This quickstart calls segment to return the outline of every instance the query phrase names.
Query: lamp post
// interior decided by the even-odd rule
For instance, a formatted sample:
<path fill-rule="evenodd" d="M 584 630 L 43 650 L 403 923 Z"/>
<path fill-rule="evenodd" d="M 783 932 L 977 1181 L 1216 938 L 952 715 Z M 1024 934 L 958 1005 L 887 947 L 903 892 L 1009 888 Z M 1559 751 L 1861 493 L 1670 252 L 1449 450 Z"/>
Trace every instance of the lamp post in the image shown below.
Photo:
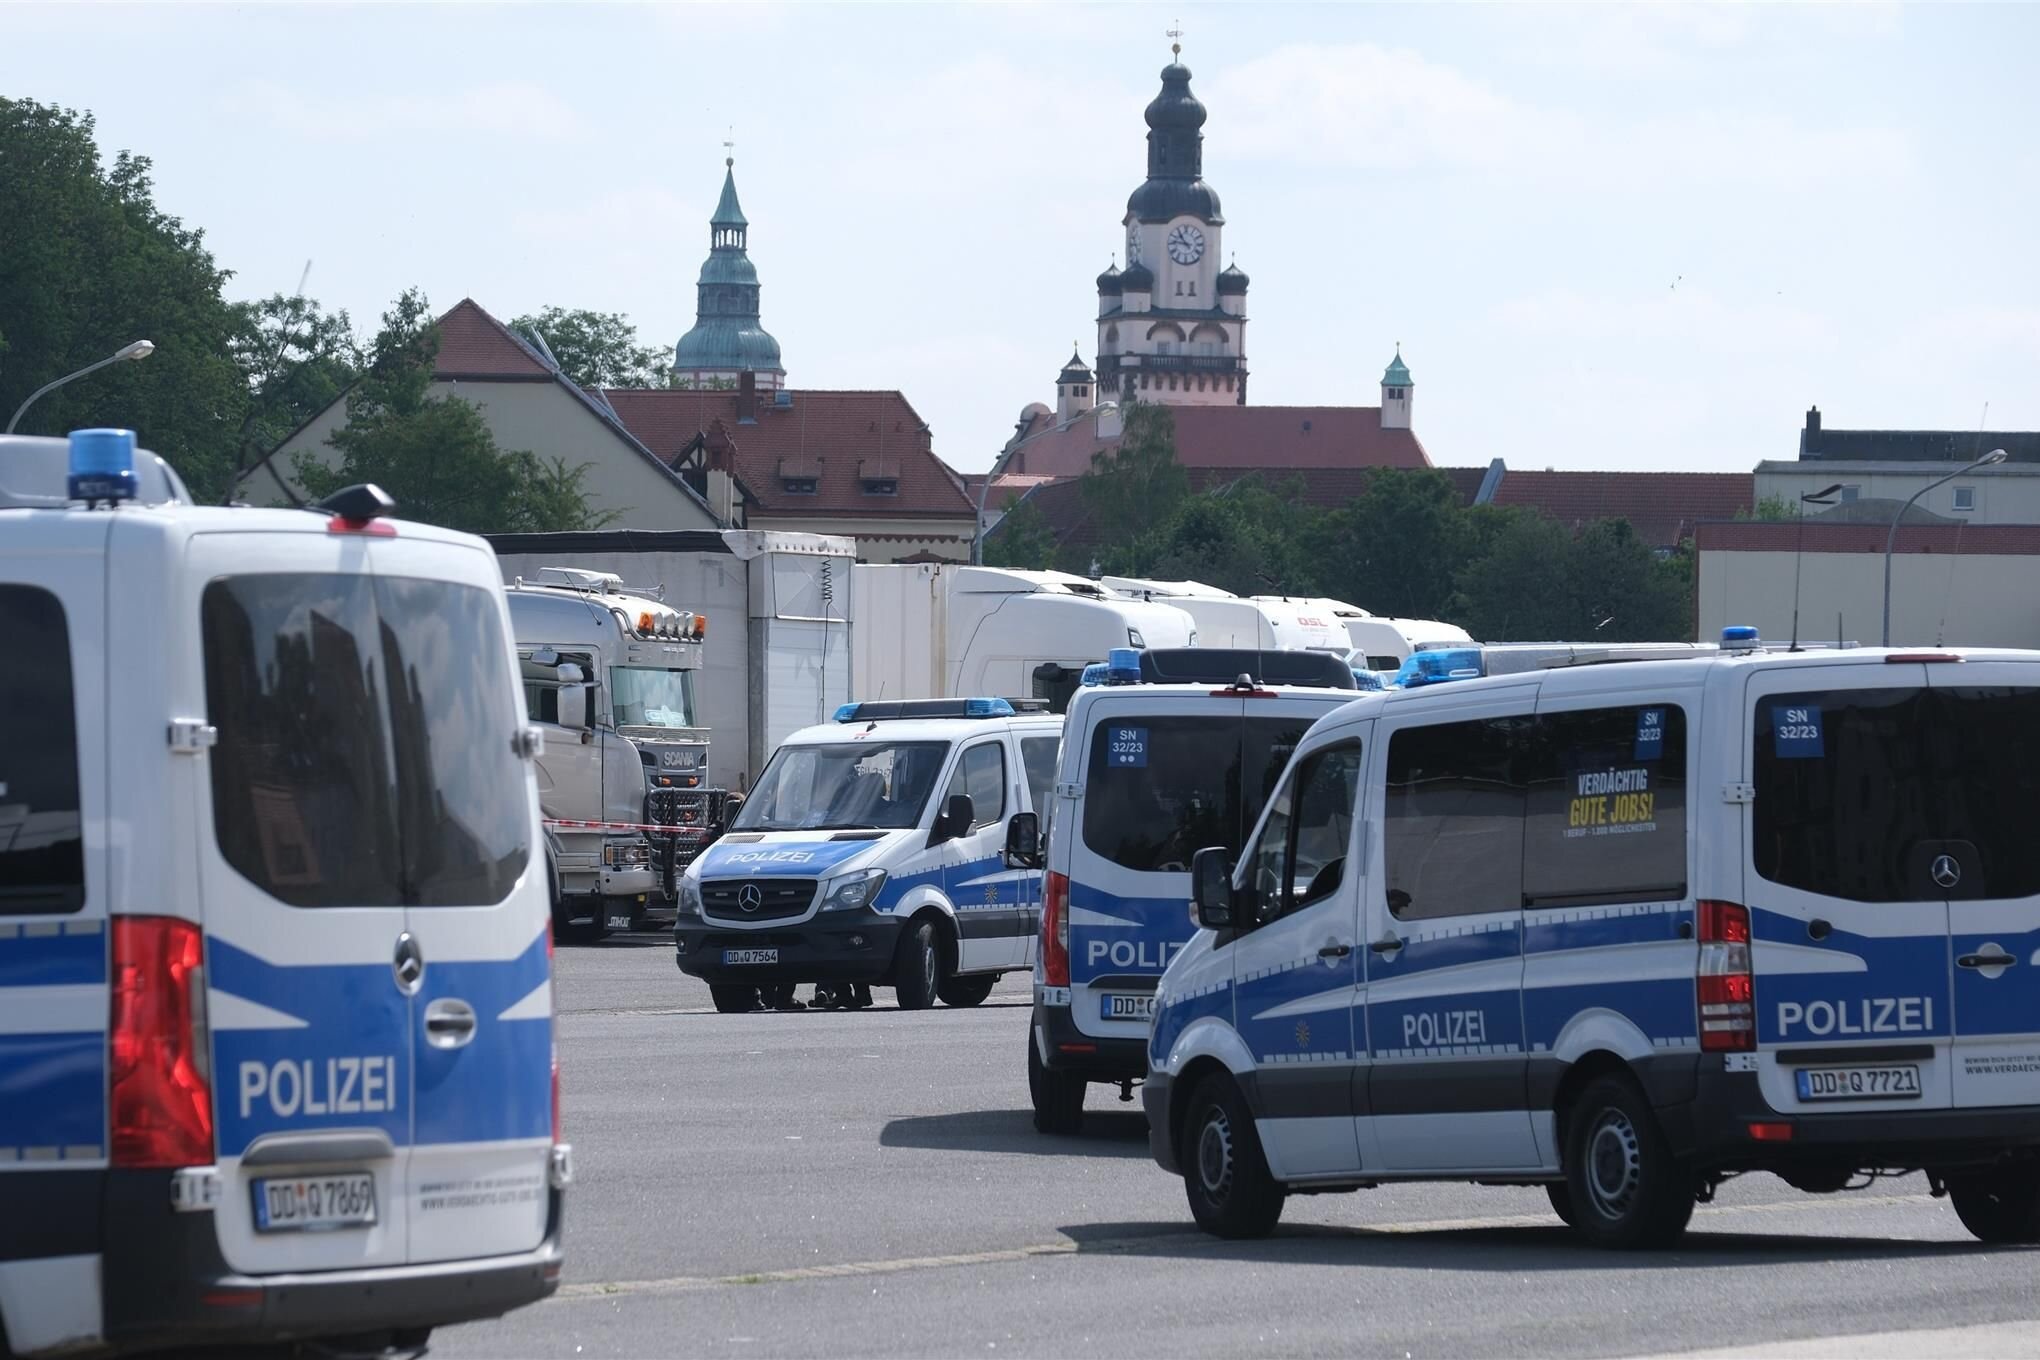
<path fill-rule="evenodd" d="M 1796 653 L 1799 649 L 1797 639 L 1799 623 L 1801 573 L 1803 562 L 1803 530 L 1806 505 L 1832 505 L 1834 495 L 1841 490 L 1842 484 L 1836 483 L 1817 491 L 1804 494 L 1799 497 L 1798 526 L 1795 541 L 1795 584 L 1793 602 L 1793 617 L 1790 650 Z"/>
<path fill-rule="evenodd" d="M 1908 499 L 1894 518 L 1888 533 L 1884 557 L 1882 646 L 1890 647 L 1891 582 L 1892 558 L 1896 534 L 1906 512 L 1926 493 L 1951 480 L 1982 467 L 1991 466 L 2004 462 L 2008 456 L 2006 450 L 2001 448 L 1993 450 L 1970 463 L 1923 486 Z"/>
<path fill-rule="evenodd" d="M 154 352 L 153 342 L 143 339 L 132 342 L 109 356 L 47 384 L 33 392 L 15 411 L 3 433 L 13 433 L 21 417 L 34 402 L 51 391 L 104 367 L 122 361 L 141 361 Z"/>

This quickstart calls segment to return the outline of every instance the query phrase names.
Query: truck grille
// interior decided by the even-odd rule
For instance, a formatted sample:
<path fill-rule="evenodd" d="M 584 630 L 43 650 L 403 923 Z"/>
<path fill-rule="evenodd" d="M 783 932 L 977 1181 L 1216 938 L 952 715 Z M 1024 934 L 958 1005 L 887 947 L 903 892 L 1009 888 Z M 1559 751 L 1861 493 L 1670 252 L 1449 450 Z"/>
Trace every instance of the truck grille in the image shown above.
<path fill-rule="evenodd" d="M 704 913 L 711 918 L 745 922 L 791 918 L 804 914 L 813 902 L 818 884 L 813 879 L 743 879 L 735 880 L 706 881 L 701 885 Z M 751 889 L 756 889 L 756 899 L 746 911 Z"/>

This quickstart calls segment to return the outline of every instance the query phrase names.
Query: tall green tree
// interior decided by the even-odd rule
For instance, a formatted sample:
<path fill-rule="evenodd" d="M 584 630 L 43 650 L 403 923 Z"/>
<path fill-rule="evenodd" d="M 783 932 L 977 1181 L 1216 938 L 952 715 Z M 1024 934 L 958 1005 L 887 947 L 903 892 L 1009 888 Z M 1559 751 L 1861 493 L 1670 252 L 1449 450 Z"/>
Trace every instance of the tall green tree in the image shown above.
<path fill-rule="evenodd" d="M 548 306 L 536 314 L 519 316 L 510 323 L 511 329 L 527 335 L 537 333 L 557 360 L 564 374 L 582 387 L 665 387 L 672 358 L 665 348 L 639 346 L 636 328 L 624 314 Z"/>
<path fill-rule="evenodd" d="M 1092 520 L 1103 528 L 1109 546 L 1098 554 L 1107 572 L 1140 574 L 1156 550 L 1150 535 L 1153 527 L 1166 521 L 1190 492 L 1188 477 L 1176 459 L 1173 415 L 1166 405 L 1136 402 L 1125 409 L 1122 437 L 1115 448 L 1096 451 L 1081 486 Z"/>
<path fill-rule="evenodd" d="M 1323 515 L 1311 528 L 1313 559 L 1320 564 L 1327 594 L 1361 605 L 1374 613 L 1415 618 L 1442 618 L 1450 611 L 1454 589 L 1453 570 L 1468 557 L 1473 537 L 1472 526 L 1448 477 L 1435 470 L 1382 469 L 1371 474 L 1365 493 L 1344 507 Z"/>
<path fill-rule="evenodd" d="M 1038 507 L 1009 493 L 1005 499 L 996 534 L 987 536 L 983 549 L 985 565 L 1027 570 L 1044 570 L 1054 563 L 1057 547 L 1053 531 Z"/>
<path fill-rule="evenodd" d="M 233 436 L 233 467 L 230 485 L 237 492 L 262 459 L 345 391 L 360 373 L 365 357 L 346 311 L 325 313 L 313 299 L 278 295 L 238 307 L 238 322 L 231 353 L 244 376 L 246 395 L 242 417 Z"/>
<path fill-rule="evenodd" d="M 294 476 L 315 499 L 354 482 L 375 482 L 395 497 L 403 516 L 474 532 L 556 531 L 598 527 L 615 516 L 594 511 L 581 484 L 585 468 L 545 462 L 524 451 L 501 451 L 479 410 L 468 401 L 432 392 L 432 362 L 438 346 L 438 333 L 422 293 L 410 289 L 385 313 L 367 370 L 348 395 L 347 422 L 327 439 L 339 456 L 336 467 L 301 453 L 294 461 Z"/>
<path fill-rule="evenodd" d="M 1254 476 L 1180 500 L 1174 512 L 1156 530 L 1141 539 L 1149 555 L 1141 573 L 1160 579 L 1191 579 L 1242 595 L 1281 593 L 1310 595 L 1318 592 L 1318 574 L 1307 550 L 1308 535 L 1298 530 L 1309 522 L 1313 511 L 1302 502 L 1300 482 L 1271 489 L 1260 476 Z"/>
<path fill-rule="evenodd" d="M 122 151 L 107 166 L 100 160 L 92 115 L 32 101 L 0 98 L 0 426 L 34 389 L 107 356 L 136 338 L 153 340 L 156 352 L 143 362 L 115 364 L 41 398 L 24 417 L 19 432 L 48 434 L 94 424 L 136 428 L 144 445 L 169 459 L 200 498 L 218 498 L 231 482 L 236 453 L 233 437 L 245 414 L 248 386 L 234 354 L 244 319 L 221 293 L 230 273 L 217 265 L 199 232 L 160 210 L 154 202 L 149 159 Z"/>

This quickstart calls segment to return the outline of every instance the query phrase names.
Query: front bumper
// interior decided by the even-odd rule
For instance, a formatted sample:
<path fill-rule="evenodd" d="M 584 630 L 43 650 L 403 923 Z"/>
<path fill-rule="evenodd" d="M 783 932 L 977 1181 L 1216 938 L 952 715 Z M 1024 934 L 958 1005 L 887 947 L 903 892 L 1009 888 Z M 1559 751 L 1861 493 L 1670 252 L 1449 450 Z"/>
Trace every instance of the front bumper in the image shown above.
<path fill-rule="evenodd" d="M 1075 1074 L 1102 1082 L 1137 1081 L 1148 1074 L 1146 1038 L 1092 1036 L 1078 1028 L 1069 1005 L 1050 1005 L 1039 997 L 1038 990 L 1033 1012 L 1033 1024 L 1038 1046 L 1047 1069 Z"/>
<path fill-rule="evenodd" d="M 648 864 L 639 866 L 604 867 L 599 870 L 600 894 L 606 897 L 638 897 L 650 894 L 658 885 L 658 876 L 655 868 Z"/>
<path fill-rule="evenodd" d="M 118 1353 L 165 1347 L 208 1347 L 428 1328 L 498 1316 L 547 1297 L 556 1290 L 562 1266 L 563 1190 L 550 1189 L 547 1227 L 539 1247 L 519 1254 L 434 1263 L 310 1273 L 251 1276 L 234 1272 L 222 1258 L 212 1212 L 173 1212 L 169 1171 L 113 1171 L 106 1174 L 104 1207 L 104 1337 Z"/>
<path fill-rule="evenodd" d="M 1948 1168 L 1991 1164 L 2016 1156 L 2040 1154 L 2040 1107 L 1887 1110 L 1806 1114 L 1777 1112 L 1763 1099 L 1756 1074 L 1724 1071 L 1717 1061 L 1702 1064 L 1694 1101 L 1658 1108 L 1659 1120 L 1674 1148 L 1701 1170 L 1778 1170 L 1801 1166 L 1869 1168 Z M 1749 1133 L 1751 1124 L 1790 1127 L 1790 1138 L 1758 1140 Z"/>
<path fill-rule="evenodd" d="M 844 982 L 881 983 L 891 975 L 903 920 L 890 915 L 861 909 L 818 914 L 809 920 L 769 928 L 737 929 L 698 915 L 680 916 L 675 927 L 676 961 L 682 972 L 712 984 L 779 984 L 809 982 Z M 725 950 L 775 948 L 779 955 L 775 964 L 724 964 Z"/>

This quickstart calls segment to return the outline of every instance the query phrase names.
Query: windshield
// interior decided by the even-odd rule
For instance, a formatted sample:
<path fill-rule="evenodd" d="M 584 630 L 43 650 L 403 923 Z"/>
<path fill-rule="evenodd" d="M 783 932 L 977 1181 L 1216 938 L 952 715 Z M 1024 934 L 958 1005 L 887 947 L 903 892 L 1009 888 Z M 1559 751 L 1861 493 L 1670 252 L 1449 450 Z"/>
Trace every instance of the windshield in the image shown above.
<path fill-rule="evenodd" d="M 915 827 L 950 750 L 947 742 L 859 743 L 783 747 L 776 753 L 734 823 L 733 830 L 770 831 Z"/>
<path fill-rule="evenodd" d="M 1095 729 L 1089 760 L 1083 824 L 1084 842 L 1091 850 L 1118 865 L 1141 872 L 1184 872 L 1196 849 L 1220 845 L 1236 856 L 1315 714 L 1305 716 L 1241 719 L 1211 715 L 1145 716 L 1102 722 Z"/>
<path fill-rule="evenodd" d="M 693 671 L 627 667 L 611 667 L 609 673 L 614 724 L 619 727 L 689 728 L 697 726 Z"/>

